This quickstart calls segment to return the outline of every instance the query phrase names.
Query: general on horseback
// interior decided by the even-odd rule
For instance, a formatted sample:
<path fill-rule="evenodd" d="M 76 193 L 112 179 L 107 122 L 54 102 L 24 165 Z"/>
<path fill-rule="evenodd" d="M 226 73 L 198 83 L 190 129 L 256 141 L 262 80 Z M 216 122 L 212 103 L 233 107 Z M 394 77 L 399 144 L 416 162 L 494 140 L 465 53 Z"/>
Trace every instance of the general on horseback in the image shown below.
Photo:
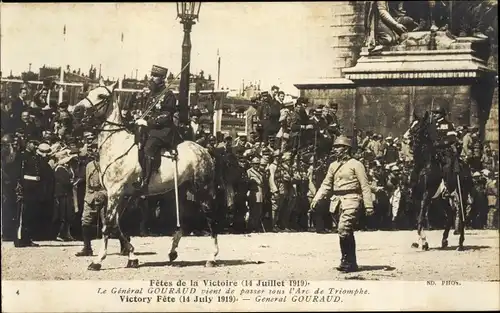
<path fill-rule="evenodd" d="M 207 266 L 213 266 L 219 250 L 217 237 L 219 220 L 213 209 L 215 198 L 215 181 L 214 163 L 209 150 L 192 141 L 183 141 L 175 123 L 176 100 L 174 95 L 163 82 L 168 70 L 158 66 L 153 66 L 151 83 L 152 91 L 149 101 L 150 106 L 138 121 L 138 132 L 134 133 L 123 120 L 119 106 L 113 96 L 117 82 L 107 85 L 101 80 L 96 88 L 89 91 L 87 96 L 75 105 L 72 110 L 85 108 L 85 122 L 96 124 L 99 132 L 98 139 L 98 157 L 97 167 L 99 178 L 107 195 L 106 208 L 106 215 L 103 222 L 103 242 L 98 257 L 89 265 L 88 270 L 100 270 L 102 261 L 106 258 L 108 241 L 112 230 L 116 230 L 129 256 L 127 267 L 139 267 L 139 262 L 134 253 L 134 247 L 120 229 L 120 219 L 126 207 L 125 199 L 136 199 L 139 187 L 141 197 L 166 194 L 175 190 L 177 223 L 178 228 L 173 237 L 171 249 L 168 255 L 171 262 L 178 257 L 176 249 L 182 236 L 182 227 L 180 223 L 181 205 L 184 199 L 179 194 L 179 188 L 189 188 L 195 196 L 195 201 L 207 219 L 214 245 L 210 258 L 207 262 Z M 151 113 L 149 118 L 144 117 Z"/>
<path fill-rule="evenodd" d="M 143 193 L 147 193 L 147 188 L 153 171 L 159 166 L 161 151 L 163 149 L 167 150 L 174 159 L 177 155 L 176 145 L 181 142 L 180 134 L 174 122 L 174 115 L 177 110 L 177 101 L 173 92 L 166 87 L 165 83 L 165 79 L 168 73 L 168 69 L 154 64 L 151 70 L 150 93 L 147 102 L 147 107 L 151 107 L 150 116 L 136 121 L 139 146 L 139 161 L 142 170 L 140 179 L 136 184 L 137 188 Z"/>
<path fill-rule="evenodd" d="M 445 249 L 448 245 L 448 234 L 453 224 L 455 215 L 458 215 L 459 225 L 459 239 L 458 250 L 463 250 L 465 215 L 464 208 L 467 204 L 467 199 L 473 186 L 472 177 L 470 170 L 466 163 L 459 160 L 459 154 L 456 148 L 456 134 L 453 124 L 446 119 L 446 112 L 440 102 L 432 111 L 432 115 L 427 112 L 420 117 L 414 113 L 412 122 L 409 129 L 403 137 L 409 140 L 414 156 L 414 165 L 410 179 L 411 195 L 411 200 L 418 213 L 417 224 L 418 241 L 413 243 L 412 247 L 419 248 L 419 241 L 423 250 L 428 250 L 429 246 L 424 231 L 430 206 L 433 200 L 443 198 L 447 200 L 447 205 L 442 206 L 447 220 L 442 239 L 441 247 Z"/>

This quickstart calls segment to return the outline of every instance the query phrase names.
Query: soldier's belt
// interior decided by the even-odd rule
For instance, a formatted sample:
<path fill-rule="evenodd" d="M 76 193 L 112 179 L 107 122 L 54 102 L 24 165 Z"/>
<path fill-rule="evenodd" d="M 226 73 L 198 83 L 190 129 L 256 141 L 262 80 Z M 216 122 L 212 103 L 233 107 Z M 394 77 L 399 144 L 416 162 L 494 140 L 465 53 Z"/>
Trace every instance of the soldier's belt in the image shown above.
<path fill-rule="evenodd" d="M 25 175 L 22 177 L 26 180 L 36 181 L 40 181 L 40 177 L 39 176 Z"/>
<path fill-rule="evenodd" d="M 360 194 L 361 192 L 361 190 L 359 189 L 351 189 L 349 190 L 337 190 L 333 191 L 333 195 L 337 196 L 341 196 L 351 194 Z"/>

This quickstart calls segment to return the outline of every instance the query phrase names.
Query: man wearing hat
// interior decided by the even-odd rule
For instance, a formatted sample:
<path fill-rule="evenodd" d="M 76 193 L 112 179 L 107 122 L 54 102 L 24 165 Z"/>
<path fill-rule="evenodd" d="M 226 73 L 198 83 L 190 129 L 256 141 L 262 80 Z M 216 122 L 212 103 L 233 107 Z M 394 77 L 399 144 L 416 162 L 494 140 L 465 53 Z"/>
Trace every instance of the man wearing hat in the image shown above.
<path fill-rule="evenodd" d="M 158 165 L 156 161 L 160 156 L 160 152 L 162 148 L 170 150 L 172 155 L 176 158 L 177 153 L 175 149 L 180 140 L 179 133 L 174 131 L 174 114 L 176 111 L 176 98 L 172 91 L 168 89 L 165 84 L 165 79 L 169 69 L 160 66 L 153 65 L 151 72 L 150 88 L 151 92 L 148 97 L 147 104 L 147 108 L 152 107 L 148 120 L 142 119 L 136 120 L 140 140 L 139 159 L 142 170 L 140 180 L 135 186 L 142 192 L 147 192 L 147 187 L 151 176 L 154 170 L 154 165 Z M 147 137 L 143 135 L 147 126 Z"/>
<path fill-rule="evenodd" d="M 338 229 L 342 258 L 337 270 L 345 272 L 357 271 L 356 248 L 354 234 L 354 229 L 359 210 L 363 204 L 367 215 L 373 215 L 373 206 L 371 192 L 365 168 L 362 163 L 351 157 L 351 140 L 344 136 L 339 136 L 335 141 L 333 146 L 336 159 L 329 167 L 327 174 L 318 191 L 311 202 L 311 209 L 314 209 L 319 200 L 333 193 L 331 200 L 330 211 L 333 212 L 339 210 L 340 214 L 339 219 Z"/>
<path fill-rule="evenodd" d="M 190 115 L 190 122 L 188 130 L 188 134 L 187 138 L 192 141 L 196 141 L 205 136 L 202 128 L 200 124 L 200 119 L 202 115 L 201 111 L 198 109 L 193 109 Z"/>
<path fill-rule="evenodd" d="M 20 157 L 21 163 L 20 174 L 18 178 L 16 191 L 18 199 L 18 228 L 17 237 L 14 242 L 16 247 L 37 246 L 32 240 L 37 221 L 36 217 L 41 205 L 41 201 L 44 197 L 43 192 L 44 190 L 43 185 L 44 183 L 42 159 L 36 152 L 38 142 L 30 137 L 27 141 L 25 150 Z"/>

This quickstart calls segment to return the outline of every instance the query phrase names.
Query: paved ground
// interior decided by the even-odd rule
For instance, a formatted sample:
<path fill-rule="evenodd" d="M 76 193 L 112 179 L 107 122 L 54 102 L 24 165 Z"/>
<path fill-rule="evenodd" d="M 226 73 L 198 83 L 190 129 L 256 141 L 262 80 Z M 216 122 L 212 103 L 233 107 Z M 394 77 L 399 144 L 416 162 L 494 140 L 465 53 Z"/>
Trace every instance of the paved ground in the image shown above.
<path fill-rule="evenodd" d="M 179 247 L 179 258 L 171 265 L 167 263 L 170 241 L 169 237 L 132 238 L 142 266 L 137 269 L 124 268 L 128 258 L 118 255 L 119 245 L 118 240 L 110 240 L 109 254 L 100 272 L 86 271 L 91 257 L 76 258 L 73 254 L 81 249 L 81 243 L 41 242 L 42 246 L 35 248 L 14 248 L 12 242 L 2 243 L 2 280 L 57 280 L 80 279 L 120 280 L 159 278 L 164 279 L 202 279 L 220 277 L 227 279 L 274 279 L 297 278 L 315 280 L 365 279 L 370 280 L 456 280 L 499 281 L 499 231 L 470 230 L 466 232 L 465 252 L 454 251 L 459 237 L 450 235 L 450 248 L 443 250 L 439 249 L 442 231 L 431 231 L 427 233 L 431 249 L 426 252 L 409 247 L 416 237 L 416 232 L 403 231 L 385 232 L 356 232 L 360 272 L 347 274 L 338 273 L 334 268 L 339 262 L 338 234 L 297 233 L 277 234 L 225 235 L 220 236 L 219 266 L 212 268 L 204 268 L 204 261 L 211 251 L 211 239 L 207 237 L 183 237 Z M 93 240 L 94 254 L 98 251 L 101 242 Z"/>

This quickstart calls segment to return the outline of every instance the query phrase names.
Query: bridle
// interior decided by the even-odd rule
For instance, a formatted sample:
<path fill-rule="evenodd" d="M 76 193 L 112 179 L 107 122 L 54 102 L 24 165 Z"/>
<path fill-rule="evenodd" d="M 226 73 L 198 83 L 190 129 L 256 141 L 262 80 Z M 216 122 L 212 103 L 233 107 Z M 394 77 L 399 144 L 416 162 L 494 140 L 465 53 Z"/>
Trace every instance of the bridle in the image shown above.
<path fill-rule="evenodd" d="M 95 116 L 95 113 L 99 111 L 103 108 L 107 111 L 111 102 L 110 100 L 112 99 L 113 93 L 107 86 L 99 86 L 105 89 L 108 93 L 108 95 L 102 97 L 102 101 L 95 103 L 87 96 L 82 100 L 86 100 L 90 105 L 91 110 L 92 114 L 87 114 L 81 121 L 86 122 L 90 120 L 94 120 Z M 108 129 L 102 128 L 98 129 L 96 128 L 97 131 L 105 131 L 109 132 L 120 131 L 127 128 L 122 124 L 111 122 L 106 119 L 103 123 L 104 125 L 108 124 L 109 125 L 115 126 L 118 128 Z"/>

